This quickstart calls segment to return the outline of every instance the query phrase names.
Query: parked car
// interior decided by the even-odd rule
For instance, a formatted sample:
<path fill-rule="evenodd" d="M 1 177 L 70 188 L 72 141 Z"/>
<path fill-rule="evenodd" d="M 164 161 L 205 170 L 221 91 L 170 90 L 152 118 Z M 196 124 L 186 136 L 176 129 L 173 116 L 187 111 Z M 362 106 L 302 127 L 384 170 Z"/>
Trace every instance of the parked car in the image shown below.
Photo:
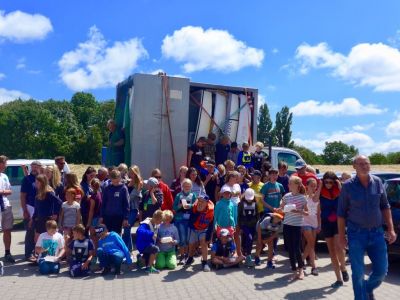
<path fill-rule="evenodd" d="M 8 198 L 9 199 L 13 209 L 14 219 L 23 219 L 22 212 L 20 205 L 20 192 L 22 179 L 24 178 L 25 174 L 30 172 L 30 167 L 31 163 L 36 160 L 31 159 L 27 160 L 28 159 L 18 159 L 14 160 L 7 160 L 7 167 L 4 173 L 8 176 L 11 185 L 12 193 Z M 36 159 L 39 161 L 45 166 L 54 165 L 54 160 L 50 159 Z M 63 167 L 65 172 L 69 172 L 69 168 L 67 164 Z M 24 170 L 25 167 L 28 170 Z"/>
<path fill-rule="evenodd" d="M 400 175 L 399 177 L 386 180 L 384 185 L 386 190 L 388 199 L 391 206 L 392 218 L 395 231 L 399 236 L 400 232 Z M 392 244 L 388 246 L 388 254 L 391 255 L 396 255 L 396 256 L 400 255 L 400 238 L 398 237 L 396 241 Z"/>
<path fill-rule="evenodd" d="M 370 173 L 370 174 L 374 175 L 380 178 L 384 184 L 387 180 L 395 178 L 400 178 L 400 173 L 396 172 L 386 172 L 374 171 Z"/>

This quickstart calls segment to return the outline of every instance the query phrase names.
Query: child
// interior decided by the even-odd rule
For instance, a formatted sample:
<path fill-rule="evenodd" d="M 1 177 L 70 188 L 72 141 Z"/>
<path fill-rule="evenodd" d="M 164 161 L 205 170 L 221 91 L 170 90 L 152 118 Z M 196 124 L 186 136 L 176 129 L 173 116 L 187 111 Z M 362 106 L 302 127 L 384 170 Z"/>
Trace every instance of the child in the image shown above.
<path fill-rule="evenodd" d="M 242 146 L 242 151 L 239 152 L 237 163 L 239 165 L 244 165 L 246 168 L 247 169 L 253 168 L 254 164 L 252 155 L 249 150 L 249 144 L 247 143 L 243 143 Z"/>
<path fill-rule="evenodd" d="M 236 142 L 232 142 L 230 147 L 230 151 L 229 151 L 227 156 L 227 160 L 230 160 L 236 163 L 238 161 L 238 157 L 239 153 L 240 152 L 238 148 L 238 144 Z"/>
<path fill-rule="evenodd" d="M 53 274 L 58 274 L 60 271 L 60 265 L 59 260 L 63 257 L 65 253 L 63 236 L 57 232 L 57 224 L 55 220 L 50 220 L 46 222 L 46 232 L 40 234 L 36 244 L 35 250 L 39 255 L 38 261 L 39 267 L 39 272 L 44 275 Z"/>
<path fill-rule="evenodd" d="M 111 267 L 114 266 L 115 270 L 115 275 L 119 275 L 123 273 L 121 271 L 121 267 L 124 257 L 128 265 L 132 264 L 132 261 L 129 250 L 127 248 L 120 235 L 115 232 L 109 232 L 106 225 L 102 224 L 95 228 L 96 234 L 99 239 L 98 243 L 97 254 L 101 268 L 103 268 L 101 274 L 106 275 L 111 272 Z"/>
<path fill-rule="evenodd" d="M 65 196 L 66 202 L 63 203 L 61 207 L 60 219 L 59 223 L 62 230 L 67 243 L 68 244 L 70 239 L 72 236 L 72 228 L 81 223 L 81 217 L 80 204 L 75 200 L 76 196 L 76 190 L 73 188 L 68 188 L 65 192 Z"/>
<path fill-rule="evenodd" d="M 156 265 L 156 269 L 161 270 L 165 268 L 172 270 L 176 268 L 177 264 L 176 252 L 175 248 L 179 241 L 178 229 L 171 223 L 174 216 L 171 210 L 166 210 L 162 213 L 163 222 L 160 226 L 158 231 L 157 242 L 160 251 L 157 256 Z"/>
<path fill-rule="evenodd" d="M 151 177 L 146 181 L 145 179 L 145 186 L 147 190 L 143 194 L 142 200 L 139 205 L 139 219 L 140 221 L 144 220 L 153 216 L 154 212 L 160 209 L 163 202 L 163 194 L 159 187 L 159 181 L 155 177 Z"/>
<path fill-rule="evenodd" d="M 243 260 L 239 257 L 235 257 L 234 255 L 236 248 L 235 244 L 228 229 L 222 229 L 219 233 L 219 237 L 217 241 L 213 243 L 211 250 L 211 261 L 213 265 L 216 269 L 232 267 L 239 267 L 239 263 Z"/>
<path fill-rule="evenodd" d="M 284 187 L 285 191 L 285 193 L 288 193 L 289 191 L 288 182 L 289 184 L 289 175 L 287 174 L 288 168 L 288 166 L 286 162 L 284 161 L 279 161 L 278 166 L 278 175 L 277 182 L 279 182 Z"/>
<path fill-rule="evenodd" d="M 192 182 L 189 178 L 182 181 L 182 191 L 175 198 L 173 206 L 174 211 L 176 212 L 175 217 L 175 223 L 178 229 L 179 237 L 179 252 L 180 256 L 179 260 L 179 264 L 183 264 L 186 257 L 188 253 L 188 236 L 189 224 L 190 212 L 193 205 L 196 200 L 196 194 L 192 192 Z"/>
<path fill-rule="evenodd" d="M 274 241 L 278 238 L 278 233 L 282 226 L 282 222 L 283 216 L 277 213 L 266 213 L 257 223 L 257 243 L 255 260 L 255 264 L 258 266 L 261 264 L 260 257 L 261 252 L 266 243 L 268 248 L 267 268 L 275 269 L 275 266 L 273 262 L 274 250 Z"/>
<path fill-rule="evenodd" d="M 91 240 L 85 237 L 85 227 L 81 224 L 75 226 L 72 230 L 73 234 L 73 241 L 69 245 L 68 253 L 71 257 L 70 266 L 70 277 L 80 277 L 87 276 L 90 272 L 90 264 L 93 258 L 94 254 L 94 246 Z"/>
<path fill-rule="evenodd" d="M 158 227 L 161 223 L 163 218 L 163 214 L 161 210 L 154 211 L 153 218 L 148 218 L 141 222 L 137 230 L 136 235 L 136 247 L 139 252 L 138 259 L 138 266 L 140 269 L 142 265 L 142 261 L 141 254 L 145 262 L 146 270 L 147 273 L 159 273 L 158 269 L 154 268 L 154 263 L 156 260 L 156 256 L 159 251 L 159 249 L 156 245 Z"/>
<path fill-rule="evenodd" d="M 222 197 L 217 203 L 215 207 L 214 218 L 214 228 L 217 232 L 218 235 L 222 228 L 227 228 L 232 235 L 234 233 L 237 221 L 237 212 L 236 208 L 230 199 L 232 195 L 231 189 L 227 186 L 223 186 L 221 190 Z"/>
<path fill-rule="evenodd" d="M 201 260 L 203 272 L 207 272 L 211 270 L 207 263 L 208 247 L 208 238 L 207 240 L 208 229 L 212 224 L 214 216 L 214 205 L 213 203 L 206 194 L 201 194 L 198 198 L 194 205 L 192 209 L 189 225 L 189 257 L 186 263 L 187 265 L 192 263 L 194 254 L 197 247 L 199 243 L 201 248 L 202 262 Z"/>
<path fill-rule="evenodd" d="M 263 196 L 263 201 L 262 201 L 264 208 L 264 213 L 268 213 L 273 212 L 280 206 L 281 199 L 285 192 L 283 185 L 277 182 L 278 170 L 271 168 L 269 171 L 269 182 L 265 183 L 261 189 L 261 193 Z"/>
<path fill-rule="evenodd" d="M 97 248 L 98 240 L 95 231 L 95 227 L 99 225 L 101 207 L 102 203 L 101 187 L 100 180 L 96 178 L 93 178 L 90 183 L 92 190 L 92 192 L 89 198 L 89 208 L 88 217 L 86 225 L 86 232 L 89 228 L 90 232 L 90 236 L 93 242 L 96 250 Z"/>
<path fill-rule="evenodd" d="M 352 177 L 351 174 L 350 174 L 347 172 L 343 172 L 341 175 L 340 179 L 341 183 L 344 183 L 345 182 Z"/>
<path fill-rule="evenodd" d="M 256 205 L 255 197 L 255 193 L 253 189 L 248 188 L 244 194 L 244 199 L 239 203 L 238 210 L 238 223 L 242 233 L 242 242 L 243 254 L 246 258 L 245 263 L 247 267 L 253 267 L 254 265 L 252 259 L 251 254 L 256 228 L 256 224 L 258 220 L 259 216 Z"/>
<path fill-rule="evenodd" d="M 307 180 L 306 192 L 307 206 L 309 210 L 309 216 L 304 216 L 303 227 L 303 234 L 306 241 L 306 245 L 303 254 L 303 261 L 307 258 L 309 258 L 311 266 L 311 274 L 317 277 L 318 273 L 315 263 L 315 249 L 316 235 L 320 232 L 321 224 L 321 220 L 319 200 L 322 185 L 320 185 L 317 191 L 317 182 L 313 177 Z"/>
<path fill-rule="evenodd" d="M 304 280 L 304 273 L 303 269 L 304 263 L 301 252 L 301 230 L 303 223 L 303 216 L 308 214 L 307 201 L 305 195 L 305 188 L 302 183 L 302 179 L 300 177 L 292 175 L 289 181 L 289 188 L 290 192 L 283 197 L 280 208 L 277 212 L 285 212 L 285 217 L 283 223 L 283 232 L 285 245 L 288 251 L 293 275 L 290 279 L 290 281 L 297 279 Z"/>
<path fill-rule="evenodd" d="M 256 150 L 255 151 L 253 154 L 254 168 L 256 170 L 262 171 L 261 170 L 262 166 L 265 160 L 267 159 L 268 155 L 264 150 L 263 152 L 264 144 L 261 142 L 257 142 L 255 145 Z"/>

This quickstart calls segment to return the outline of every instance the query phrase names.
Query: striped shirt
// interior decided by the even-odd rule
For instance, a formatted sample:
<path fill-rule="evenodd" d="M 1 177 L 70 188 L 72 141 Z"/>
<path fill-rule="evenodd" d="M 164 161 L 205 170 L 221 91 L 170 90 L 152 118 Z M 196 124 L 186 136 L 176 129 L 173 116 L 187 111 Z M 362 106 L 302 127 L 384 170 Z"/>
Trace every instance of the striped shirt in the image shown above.
<path fill-rule="evenodd" d="M 296 209 L 299 210 L 303 210 L 306 205 L 307 201 L 305 195 L 302 194 L 292 195 L 292 193 L 288 193 L 283 197 L 282 202 L 283 205 L 294 204 L 296 205 Z M 303 215 L 299 213 L 287 212 L 284 217 L 283 224 L 294 226 L 302 226 L 303 224 Z"/>

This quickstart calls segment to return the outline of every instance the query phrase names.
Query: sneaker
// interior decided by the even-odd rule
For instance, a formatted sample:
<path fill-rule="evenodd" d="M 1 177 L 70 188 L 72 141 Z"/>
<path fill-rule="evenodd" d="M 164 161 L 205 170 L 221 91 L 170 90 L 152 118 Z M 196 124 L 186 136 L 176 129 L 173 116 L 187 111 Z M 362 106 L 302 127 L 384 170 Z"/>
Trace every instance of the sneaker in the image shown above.
<path fill-rule="evenodd" d="M 194 262 L 194 258 L 192 257 L 188 257 L 185 263 L 185 266 L 189 266 L 190 265 Z"/>
<path fill-rule="evenodd" d="M 202 268 L 204 272 L 209 272 L 210 271 L 210 267 L 207 262 L 202 262 Z"/>
<path fill-rule="evenodd" d="M 251 255 L 248 255 L 247 257 L 246 255 L 245 264 L 247 267 L 254 267 L 255 264 L 254 263 L 252 259 Z"/>
<path fill-rule="evenodd" d="M 14 264 L 15 263 L 15 259 L 14 258 L 11 254 L 8 254 L 4 256 L 4 261 L 7 262 Z"/>
<path fill-rule="evenodd" d="M 144 266 L 141 255 L 139 253 L 137 256 L 137 267 L 138 269 L 142 269 Z"/>
<path fill-rule="evenodd" d="M 4 264 L 1 260 L 0 262 L 0 276 L 3 276 L 4 274 Z"/>
<path fill-rule="evenodd" d="M 261 261 L 259 257 L 255 257 L 255 258 L 254 262 L 256 266 L 260 266 L 261 265 Z"/>
<path fill-rule="evenodd" d="M 275 269 L 275 267 L 276 267 L 272 261 L 268 261 L 267 264 L 267 268 L 270 269 Z"/>
<path fill-rule="evenodd" d="M 318 276 L 319 274 L 317 268 L 312 268 L 311 270 L 311 274 L 315 276 Z"/>
<path fill-rule="evenodd" d="M 341 281 L 337 281 L 331 285 L 331 288 L 335 289 L 340 287 L 343 286 L 343 282 Z"/>
<path fill-rule="evenodd" d="M 150 267 L 146 267 L 146 268 L 145 272 L 149 274 L 156 274 L 160 273 L 160 271 L 154 267 L 152 266 Z"/>
<path fill-rule="evenodd" d="M 349 280 L 349 275 L 347 271 L 342 271 L 342 277 L 344 282 L 348 282 Z"/>
<path fill-rule="evenodd" d="M 183 256 L 182 254 L 179 258 L 178 265 L 184 265 L 185 263 L 184 259 L 185 260 L 184 254 Z"/>

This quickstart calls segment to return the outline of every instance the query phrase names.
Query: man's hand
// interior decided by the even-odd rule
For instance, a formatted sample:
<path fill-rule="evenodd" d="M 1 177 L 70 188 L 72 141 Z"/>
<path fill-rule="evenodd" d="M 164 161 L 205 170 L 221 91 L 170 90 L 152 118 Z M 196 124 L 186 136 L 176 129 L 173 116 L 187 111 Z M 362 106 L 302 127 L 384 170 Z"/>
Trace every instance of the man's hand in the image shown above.
<path fill-rule="evenodd" d="M 394 230 L 390 230 L 392 231 L 387 231 L 387 237 L 386 235 L 388 243 L 389 244 L 391 244 L 395 242 L 397 238 L 397 235 Z"/>
<path fill-rule="evenodd" d="M 122 226 L 124 227 L 128 227 L 129 225 L 128 220 L 124 220 Z"/>
<path fill-rule="evenodd" d="M 23 210 L 23 217 L 25 220 L 29 220 L 31 218 L 29 213 L 27 209 L 25 210 Z"/>
<path fill-rule="evenodd" d="M 86 261 L 86 262 L 82 264 L 81 269 L 83 270 L 87 270 L 89 266 L 89 261 Z"/>
<path fill-rule="evenodd" d="M 338 236 L 338 240 L 340 248 L 344 250 L 347 246 L 348 243 L 345 235 L 343 235 L 339 234 Z"/>

